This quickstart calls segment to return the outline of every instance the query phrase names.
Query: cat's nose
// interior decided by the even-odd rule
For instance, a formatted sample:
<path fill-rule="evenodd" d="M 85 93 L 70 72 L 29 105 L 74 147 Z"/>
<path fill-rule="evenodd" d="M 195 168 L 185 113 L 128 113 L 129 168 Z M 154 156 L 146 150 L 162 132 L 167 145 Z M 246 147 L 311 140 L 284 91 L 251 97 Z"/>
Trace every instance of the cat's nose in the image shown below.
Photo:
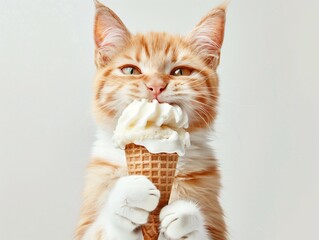
<path fill-rule="evenodd" d="M 146 86 L 148 90 L 152 92 L 153 96 L 156 98 L 158 95 L 164 91 L 167 85 L 168 84 L 163 81 L 151 81 L 147 83 L 146 82 Z"/>

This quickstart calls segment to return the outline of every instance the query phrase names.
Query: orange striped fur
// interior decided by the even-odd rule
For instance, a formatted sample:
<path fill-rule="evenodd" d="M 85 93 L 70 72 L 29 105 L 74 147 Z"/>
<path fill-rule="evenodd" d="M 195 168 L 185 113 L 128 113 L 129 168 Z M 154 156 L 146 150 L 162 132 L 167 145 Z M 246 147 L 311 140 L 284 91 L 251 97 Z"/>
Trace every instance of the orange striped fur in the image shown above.
<path fill-rule="evenodd" d="M 174 184 L 171 200 L 184 199 L 191 200 L 198 204 L 205 216 L 208 231 L 214 240 L 226 240 L 226 229 L 222 209 L 219 202 L 220 177 L 215 157 L 207 144 L 207 136 L 216 117 L 216 107 L 218 99 L 218 78 L 216 70 L 219 63 L 220 51 L 223 39 L 225 16 L 225 7 L 219 7 L 209 12 L 187 37 L 176 36 L 171 34 L 154 32 L 134 35 L 129 32 L 119 18 L 108 8 L 97 2 L 97 10 L 95 20 L 95 33 L 97 74 L 95 80 L 93 106 L 95 119 L 100 129 L 111 134 L 121 113 L 125 107 L 135 99 L 145 98 L 150 100 L 154 98 L 145 86 L 147 84 L 155 79 L 166 85 L 165 90 L 157 96 L 159 101 L 178 105 L 188 113 L 190 121 L 189 131 L 191 135 L 192 146 L 187 154 L 179 160 L 183 163 L 178 165 L 176 180 Z M 108 193 L 119 177 L 127 175 L 124 159 L 118 160 L 112 152 L 103 154 L 93 152 L 93 158 L 87 169 L 87 178 L 83 196 L 83 204 L 75 239 L 82 240 L 85 234 L 96 219 Z M 127 65 L 137 66 L 142 73 L 138 75 L 126 75 L 120 74 L 121 68 Z M 186 67 L 191 69 L 193 73 L 188 76 L 175 76 L 170 73 L 175 67 Z M 96 232 L 96 239 L 104 240 L 102 229 Z M 112 26 L 118 32 L 111 32 L 108 24 Z M 106 145 L 105 149 L 113 146 Z"/>

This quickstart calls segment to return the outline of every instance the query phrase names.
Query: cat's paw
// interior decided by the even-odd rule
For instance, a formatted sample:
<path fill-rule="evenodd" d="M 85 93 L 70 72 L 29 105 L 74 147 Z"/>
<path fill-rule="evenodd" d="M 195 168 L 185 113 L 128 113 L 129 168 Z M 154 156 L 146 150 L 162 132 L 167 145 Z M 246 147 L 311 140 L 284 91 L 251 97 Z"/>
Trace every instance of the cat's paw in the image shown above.
<path fill-rule="evenodd" d="M 209 238 L 204 225 L 204 219 L 202 214 L 197 206 L 193 202 L 181 200 L 179 200 L 170 204 L 163 208 L 160 214 L 161 227 L 161 231 L 160 235 L 159 240 L 178 240 L 182 239 L 195 240 L 209 240 Z"/>
<path fill-rule="evenodd" d="M 129 231 L 133 231 L 141 225 L 146 223 L 148 219 L 149 213 L 154 210 L 157 206 L 160 198 L 160 193 L 153 183 L 144 176 L 134 175 L 120 178 L 115 185 L 110 194 L 109 199 L 109 211 L 112 212 L 113 223 L 117 225 L 120 229 L 124 229 Z"/>

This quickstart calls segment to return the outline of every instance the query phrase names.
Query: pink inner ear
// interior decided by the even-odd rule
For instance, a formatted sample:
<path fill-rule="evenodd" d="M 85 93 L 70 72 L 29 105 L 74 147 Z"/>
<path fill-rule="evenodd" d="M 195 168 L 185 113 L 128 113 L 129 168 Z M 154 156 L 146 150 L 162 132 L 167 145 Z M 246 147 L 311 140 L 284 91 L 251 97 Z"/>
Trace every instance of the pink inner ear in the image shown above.
<path fill-rule="evenodd" d="M 106 7 L 101 8 L 96 14 L 95 21 L 95 40 L 97 47 L 119 47 L 126 41 L 130 34 L 122 22 L 116 15 L 116 14 Z"/>
<path fill-rule="evenodd" d="M 101 47 L 108 46 L 116 47 L 116 45 L 118 45 L 122 42 L 126 40 L 127 36 L 127 33 L 123 29 L 114 27 L 109 27 L 111 28 L 106 29 L 103 34 L 104 38 L 102 40 L 100 44 Z"/>
<path fill-rule="evenodd" d="M 191 42 L 200 53 L 212 56 L 218 56 L 219 52 L 222 45 L 224 33 L 225 15 L 224 9 L 215 9 L 207 15 L 195 28 L 191 34 L 189 38 L 190 38 Z"/>

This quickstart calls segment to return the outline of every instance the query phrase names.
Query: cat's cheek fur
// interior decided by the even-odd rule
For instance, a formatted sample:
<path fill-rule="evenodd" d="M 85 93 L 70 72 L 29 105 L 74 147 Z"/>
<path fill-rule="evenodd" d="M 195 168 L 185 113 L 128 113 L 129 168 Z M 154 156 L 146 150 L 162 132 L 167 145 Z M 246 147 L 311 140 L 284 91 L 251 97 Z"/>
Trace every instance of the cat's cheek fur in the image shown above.
<path fill-rule="evenodd" d="M 160 218 L 161 224 L 160 228 L 161 232 L 160 235 L 159 240 L 177 240 L 181 239 L 194 240 L 212 240 L 209 237 L 205 227 L 205 223 L 203 215 L 200 210 L 198 206 L 194 203 L 190 201 L 183 200 L 179 200 L 170 204 L 163 208 L 160 214 Z"/>

